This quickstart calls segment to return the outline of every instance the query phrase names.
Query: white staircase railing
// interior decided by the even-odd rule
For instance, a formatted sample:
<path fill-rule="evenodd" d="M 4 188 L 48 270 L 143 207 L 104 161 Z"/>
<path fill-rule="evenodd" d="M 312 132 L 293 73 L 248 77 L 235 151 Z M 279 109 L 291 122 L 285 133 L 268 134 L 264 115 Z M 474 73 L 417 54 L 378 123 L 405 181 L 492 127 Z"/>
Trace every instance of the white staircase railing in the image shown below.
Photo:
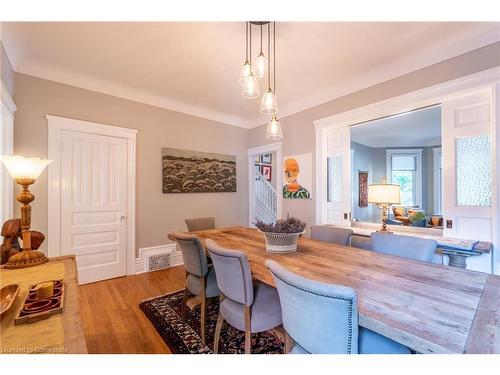
<path fill-rule="evenodd" d="M 277 215 L 277 194 L 276 190 L 266 179 L 259 171 L 256 171 L 254 186 L 255 186 L 254 191 L 256 201 L 271 215 L 276 219 Z"/>

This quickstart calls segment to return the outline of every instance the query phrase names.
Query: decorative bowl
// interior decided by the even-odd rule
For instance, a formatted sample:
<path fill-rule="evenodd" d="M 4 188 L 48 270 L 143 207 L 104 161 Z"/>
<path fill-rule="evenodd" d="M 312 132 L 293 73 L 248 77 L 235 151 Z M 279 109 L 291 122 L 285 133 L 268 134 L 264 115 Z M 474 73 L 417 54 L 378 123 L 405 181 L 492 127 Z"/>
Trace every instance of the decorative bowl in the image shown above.
<path fill-rule="evenodd" d="M 20 289 L 20 286 L 17 284 L 11 284 L 1 288 L 0 293 L 0 320 L 2 319 L 9 313 L 13 306 Z"/>
<path fill-rule="evenodd" d="M 265 232 L 258 230 L 260 232 L 264 234 L 265 241 L 266 245 L 266 251 L 272 253 L 291 253 L 297 251 L 297 241 L 300 236 L 306 232 L 305 230 L 301 232 L 295 233 L 285 233 Z"/>

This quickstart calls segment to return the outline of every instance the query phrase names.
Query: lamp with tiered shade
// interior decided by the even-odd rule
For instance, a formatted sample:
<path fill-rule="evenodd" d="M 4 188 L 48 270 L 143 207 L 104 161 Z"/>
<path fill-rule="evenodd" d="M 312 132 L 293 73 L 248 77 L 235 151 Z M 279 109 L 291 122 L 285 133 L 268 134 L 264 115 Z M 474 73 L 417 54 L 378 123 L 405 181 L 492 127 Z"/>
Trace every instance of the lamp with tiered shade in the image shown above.
<path fill-rule="evenodd" d="M 388 231 L 386 222 L 388 218 L 388 209 L 391 204 L 400 204 L 400 185 L 392 184 L 371 184 L 368 188 L 368 203 L 376 204 L 378 208 L 382 210 L 382 228 L 376 232 L 383 233 L 392 233 Z"/>
<path fill-rule="evenodd" d="M 31 208 L 30 203 L 34 200 L 34 196 L 29 190 L 29 185 L 33 184 L 47 166 L 52 161 L 50 160 L 35 158 L 29 158 L 13 155 L 15 156 L 1 156 L 1 160 L 16 183 L 22 186 L 22 190 L 16 198 L 22 204 L 21 209 L 21 225 L 22 251 L 19 253 L 10 257 L 4 268 L 22 268 L 34 266 L 45 263 L 48 259 L 43 252 L 32 250 L 31 245 L 31 233 L 30 229 L 31 223 Z"/>

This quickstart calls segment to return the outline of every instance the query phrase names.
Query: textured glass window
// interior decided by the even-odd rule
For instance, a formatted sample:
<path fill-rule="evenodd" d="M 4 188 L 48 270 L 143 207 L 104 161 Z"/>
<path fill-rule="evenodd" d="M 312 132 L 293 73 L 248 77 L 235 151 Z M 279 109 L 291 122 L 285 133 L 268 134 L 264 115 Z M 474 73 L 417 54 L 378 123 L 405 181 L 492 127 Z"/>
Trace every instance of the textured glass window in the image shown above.
<path fill-rule="evenodd" d="M 328 202 L 335 203 L 342 201 L 342 155 L 330 157 L 327 158 L 327 198 Z"/>
<path fill-rule="evenodd" d="M 455 142 L 456 148 L 456 170 L 457 204 L 460 206 L 491 206 L 491 186 L 492 182 L 491 177 L 491 138 L 488 134 L 475 136 L 457 138 Z"/>

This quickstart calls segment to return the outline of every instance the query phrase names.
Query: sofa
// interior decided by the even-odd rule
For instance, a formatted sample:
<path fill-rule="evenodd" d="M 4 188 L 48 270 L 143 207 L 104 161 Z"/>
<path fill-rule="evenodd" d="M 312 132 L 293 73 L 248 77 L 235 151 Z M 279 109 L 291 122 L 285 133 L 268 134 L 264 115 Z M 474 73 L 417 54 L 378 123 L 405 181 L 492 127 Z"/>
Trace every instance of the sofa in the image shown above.
<path fill-rule="evenodd" d="M 386 224 L 391 225 L 402 225 L 418 227 L 426 227 L 427 225 L 428 219 L 425 215 L 425 211 L 421 209 L 413 207 L 396 206 L 392 206 L 392 210 L 393 218 L 389 218 L 386 222 Z"/>

